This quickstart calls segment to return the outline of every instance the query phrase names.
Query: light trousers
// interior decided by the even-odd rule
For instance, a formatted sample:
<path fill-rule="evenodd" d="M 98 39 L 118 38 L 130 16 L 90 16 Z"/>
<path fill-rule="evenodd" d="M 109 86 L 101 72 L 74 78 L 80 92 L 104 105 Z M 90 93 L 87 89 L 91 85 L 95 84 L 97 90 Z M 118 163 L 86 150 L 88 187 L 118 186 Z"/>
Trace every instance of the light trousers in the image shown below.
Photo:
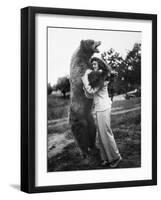
<path fill-rule="evenodd" d="M 111 162 L 118 159 L 120 156 L 119 149 L 118 151 L 117 145 L 115 141 L 113 133 L 110 127 L 111 111 L 111 109 L 108 109 L 104 111 L 100 111 L 96 112 L 96 120 L 98 131 L 98 144 L 100 151 L 102 161 L 103 160 L 107 160 L 110 162 Z"/>

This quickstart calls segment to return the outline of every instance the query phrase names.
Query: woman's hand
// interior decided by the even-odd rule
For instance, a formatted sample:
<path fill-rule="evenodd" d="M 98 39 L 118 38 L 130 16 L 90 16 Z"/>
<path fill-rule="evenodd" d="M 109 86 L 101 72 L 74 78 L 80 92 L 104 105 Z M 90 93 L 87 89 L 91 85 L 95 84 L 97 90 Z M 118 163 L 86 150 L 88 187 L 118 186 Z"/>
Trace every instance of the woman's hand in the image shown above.
<path fill-rule="evenodd" d="M 104 86 L 107 86 L 109 82 L 108 81 L 104 81 Z"/>
<path fill-rule="evenodd" d="M 103 52 L 101 55 L 101 57 L 105 62 L 106 60 L 107 65 L 108 63 L 108 53 L 107 52 Z"/>
<path fill-rule="evenodd" d="M 116 76 L 118 76 L 118 72 L 114 70 L 112 70 L 111 73 L 111 75 Z"/>

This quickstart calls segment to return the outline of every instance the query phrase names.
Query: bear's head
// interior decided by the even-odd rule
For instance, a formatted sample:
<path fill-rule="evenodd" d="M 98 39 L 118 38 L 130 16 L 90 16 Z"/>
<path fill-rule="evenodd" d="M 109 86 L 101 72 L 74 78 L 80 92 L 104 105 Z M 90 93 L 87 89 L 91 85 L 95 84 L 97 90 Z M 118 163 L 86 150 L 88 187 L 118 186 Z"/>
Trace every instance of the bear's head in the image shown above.
<path fill-rule="evenodd" d="M 93 55 L 95 53 L 99 53 L 99 51 L 97 47 L 101 45 L 101 42 L 100 41 L 96 41 L 89 39 L 87 40 L 81 40 L 80 47 L 82 51 L 88 55 Z"/>

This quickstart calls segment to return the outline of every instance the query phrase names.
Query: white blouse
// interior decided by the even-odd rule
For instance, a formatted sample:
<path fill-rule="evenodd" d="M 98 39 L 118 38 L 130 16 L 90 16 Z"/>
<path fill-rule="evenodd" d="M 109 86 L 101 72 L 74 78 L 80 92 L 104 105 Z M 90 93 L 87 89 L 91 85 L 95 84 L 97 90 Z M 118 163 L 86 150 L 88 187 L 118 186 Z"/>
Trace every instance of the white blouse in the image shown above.
<path fill-rule="evenodd" d="M 87 69 L 83 77 L 82 76 L 82 80 L 84 87 L 85 94 L 87 98 L 93 98 L 94 102 L 94 110 L 95 112 L 99 111 L 103 111 L 107 109 L 111 108 L 111 104 L 112 104 L 110 97 L 109 99 L 108 89 L 107 91 L 108 83 L 109 82 L 105 81 L 104 86 L 100 88 L 98 87 L 93 89 L 89 84 L 88 78 L 88 74 L 93 70 Z"/>

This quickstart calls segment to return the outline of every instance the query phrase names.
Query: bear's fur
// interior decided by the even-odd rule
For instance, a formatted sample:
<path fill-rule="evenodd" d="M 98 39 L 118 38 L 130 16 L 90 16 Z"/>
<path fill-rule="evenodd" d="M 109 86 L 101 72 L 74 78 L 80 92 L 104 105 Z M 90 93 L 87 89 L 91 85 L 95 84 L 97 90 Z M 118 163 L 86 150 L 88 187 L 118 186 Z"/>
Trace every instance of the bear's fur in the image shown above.
<path fill-rule="evenodd" d="M 101 43 L 93 40 L 82 40 L 79 47 L 73 55 L 71 61 L 70 72 L 71 96 L 70 113 L 69 118 L 72 132 L 84 156 L 88 155 L 88 149 L 95 149 L 96 128 L 93 117 L 91 113 L 91 111 L 93 100 L 86 97 L 84 93 L 82 80 L 81 78 L 85 73 L 87 69 L 91 68 L 91 65 L 90 60 L 92 55 L 99 52 L 97 48 Z"/>

